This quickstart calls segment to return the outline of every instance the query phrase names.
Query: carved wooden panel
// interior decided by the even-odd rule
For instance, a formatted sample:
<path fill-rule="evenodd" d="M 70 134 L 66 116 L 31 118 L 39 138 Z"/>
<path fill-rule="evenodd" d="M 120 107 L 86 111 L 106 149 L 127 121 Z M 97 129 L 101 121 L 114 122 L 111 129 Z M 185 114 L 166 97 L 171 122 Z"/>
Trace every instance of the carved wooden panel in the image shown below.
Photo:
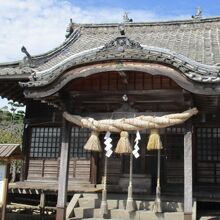
<path fill-rule="evenodd" d="M 118 90 L 140 90 L 163 89 L 180 89 L 180 88 L 174 81 L 167 77 L 163 76 L 153 76 L 149 74 L 138 72 L 124 72 L 120 73 L 116 72 L 107 72 L 109 73 L 97 74 L 84 78 L 80 78 L 76 79 L 70 83 L 68 85 L 66 89 L 69 90 L 86 91 L 91 90 L 89 91 L 109 90 L 113 91 Z"/>

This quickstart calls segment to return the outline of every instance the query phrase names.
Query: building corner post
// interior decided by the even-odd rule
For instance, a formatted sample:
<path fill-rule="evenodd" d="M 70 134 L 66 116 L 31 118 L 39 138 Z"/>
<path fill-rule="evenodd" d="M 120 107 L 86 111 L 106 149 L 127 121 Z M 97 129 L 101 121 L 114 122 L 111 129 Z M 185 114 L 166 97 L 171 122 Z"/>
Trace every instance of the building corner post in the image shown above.
<path fill-rule="evenodd" d="M 57 207 L 56 220 L 65 220 L 66 218 L 66 207 L 67 195 L 68 181 L 69 161 L 69 142 L 70 126 L 68 122 L 64 119 L 63 118 L 62 133 L 62 140 L 60 154 L 60 166 L 58 184 L 58 190 Z"/>
<path fill-rule="evenodd" d="M 193 197 L 193 193 L 192 174 L 192 135 L 193 131 L 192 126 L 192 122 L 190 119 L 187 123 L 186 121 L 186 130 L 184 136 L 184 220 L 192 220 L 192 213 Z"/>

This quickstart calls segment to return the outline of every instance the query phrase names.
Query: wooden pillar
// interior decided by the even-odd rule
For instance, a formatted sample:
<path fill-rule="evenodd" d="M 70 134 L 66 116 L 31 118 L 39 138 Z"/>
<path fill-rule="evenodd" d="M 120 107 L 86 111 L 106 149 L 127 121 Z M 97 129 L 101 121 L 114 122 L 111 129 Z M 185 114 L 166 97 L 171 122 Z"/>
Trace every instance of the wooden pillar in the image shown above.
<path fill-rule="evenodd" d="M 60 162 L 60 166 L 58 184 L 58 190 L 57 207 L 56 220 L 65 220 L 66 210 L 67 190 L 68 184 L 68 180 L 69 160 L 69 134 L 70 128 L 69 123 L 65 120 L 63 120 L 62 139 L 61 147 Z"/>
<path fill-rule="evenodd" d="M 8 189 L 8 184 L 9 168 L 9 162 L 7 161 L 4 166 L 5 169 L 4 174 L 3 185 L 3 189 L 2 194 L 3 192 L 2 199 L 3 200 L 1 215 L 1 220 L 5 220 L 6 218 L 6 209 L 7 205 Z"/>
<path fill-rule="evenodd" d="M 26 125 L 25 123 L 24 128 L 22 143 L 22 151 L 23 155 L 25 155 L 23 160 L 22 162 L 22 166 L 20 178 L 20 181 L 23 181 L 27 179 L 28 175 L 29 159 L 30 151 L 30 147 L 29 147 L 31 143 L 31 131 L 30 126 L 29 128 L 27 123 Z"/>
<path fill-rule="evenodd" d="M 96 152 L 91 152 L 91 165 L 90 176 L 90 180 L 92 184 L 97 184 L 97 178 L 98 162 L 98 153 Z"/>
<path fill-rule="evenodd" d="M 45 196 L 46 196 L 44 191 L 42 189 L 40 197 L 40 205 L 39 203 L 40 211 L 40 219 L 43 220 L 44 218 L 45 204 Z"/>
<path fill-rule="evenodd" d="M 192 197 L 193 197 L 192 190 L 192 125 L 189 120 L 189 122 L 186 123 L 186 131 L 184 137 L 184 220 L 192 220 L 192 204 L 193 206 Z"/>

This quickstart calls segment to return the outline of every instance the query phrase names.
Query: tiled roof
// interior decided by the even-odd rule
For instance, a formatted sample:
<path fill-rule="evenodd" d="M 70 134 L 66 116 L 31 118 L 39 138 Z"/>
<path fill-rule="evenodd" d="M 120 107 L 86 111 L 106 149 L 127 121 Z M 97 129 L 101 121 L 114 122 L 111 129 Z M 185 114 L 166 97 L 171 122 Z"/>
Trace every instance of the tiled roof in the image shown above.
<path fill-rule="evenodd" d="M 210 73 L 213 82 L 218 82 L 220 79 L 219 68 L 217 67 L 220 63 L 220 17 L 212 18 L 197 20 L 174 21 L 170 22 L 135 23 L 124 23 L 125 35 L 129 40 L 139 43 L 144 48 L 156 48 L 158 55 L 161 51 L 165 51 L 166 56 L 174 54 L 177 59 L 181 58 L 181 63 L 188 59 L 190 64 L 198 62 L 200 64 L 206 64 L 204 76 L 209 72 L 209 67 L 214 70 L 212 76 L 212 70 Z M 44 54 L 32 57 L 31 63 L 28 67 L 28 61 L 27 59 L 12 67 L 9 66 L 5 67 L 0 66 L 0 75 L 1 77 L 13 75 L 24 75 L 28 76 L 32 73 L 41 73 L 41 81 L 47 82 L 50 78 L 44 77 L 43 72 L 50 70 L 49 74 L 57 75 L 53 68 L 59 65 L 59 72 L 65 70 L 62 67 L 64 64 L 69 67 L 69 65 L 75 63 L 66 64 L 69 60 L 75 57 L 82 58 L 81 54 L 83 54 L 87 51 L 96 50 L 96 48 L 103 48 L 105 45 L 121 36 L 120 32 L 118 28 L 119 24 L 84 24 L 82 25 L 75 25 L 75 30 L 62 45 Z M 36 82 L 36 86 L 42 84 L 42 82 Z M 194 68 L 197 70 L 199 65 L 197 63 Z M 204 78 L 204 82 L 211 80 Z"/>
<path fill-rule="evenodd" d="M 212 19 L 205 19 L 197 21 L 192 20 L 186 21 L 147 23 L 131 23 L 125 24 L 125 35 L 130 39 L 140 43 L 141 45 L 152 46 L 171 50 L 172 51 L 183 55 L 193 60 L 204 64 L 213 65 L 220 63 L 220 18 L 214 18 Z M 104 24 L 102 25 L 81 25 L 78 31 L 78 37 L 59 53 L 55 55 L 45 63 L 39 66 L 37 70 L 42 70 L 47 69 L 60 62 L 70 56 L 86 50 L 102 46 L 119 36 L 118 24 Z"/>
<path fill-rule="evenodd" d="M 0 144 L 0 160 L 15 159 L 21 159 L 22 155 L 21 151 L 20 146 L 19 144 Z"/>
<path fill-rule="evenodd" d="M 22 61 L 15 61 L 17 62 L 4 63 L 0 64 L 0 77 L 3 78 L 13 79 L 14 78 L 20 78 L 18 79 L 28 78 L 33 71 L 30 67 L 22 65 L 21 66 Z"/>

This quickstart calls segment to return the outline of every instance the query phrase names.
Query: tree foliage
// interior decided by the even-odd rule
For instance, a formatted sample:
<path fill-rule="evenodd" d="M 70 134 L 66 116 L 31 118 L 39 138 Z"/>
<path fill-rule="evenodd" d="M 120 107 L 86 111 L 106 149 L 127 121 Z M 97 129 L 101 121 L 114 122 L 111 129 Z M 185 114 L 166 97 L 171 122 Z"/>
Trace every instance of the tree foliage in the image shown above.
<path fill-rule="evenodd" d="M 10 129 L 8 125 L 4 125 L 6 126 L 1 126 L 0 131 L 0 144 L 4 144 L 5 143 L 10 144 L 8 143 L 13 144 L 22 144 L 22 126 L 17 127 L 17 129 Z"/>
<path fill-rule="evenodd" d="M 0 144 L 4 143 L 17 144 L 22 144 L 23 123 L 24 115 L 24 111 L 20 108 L 24 106 L 20 104 L 15 102 L 9 102 L 10 107 L 6 106 L 1 109 L 0 110 Z"/>

